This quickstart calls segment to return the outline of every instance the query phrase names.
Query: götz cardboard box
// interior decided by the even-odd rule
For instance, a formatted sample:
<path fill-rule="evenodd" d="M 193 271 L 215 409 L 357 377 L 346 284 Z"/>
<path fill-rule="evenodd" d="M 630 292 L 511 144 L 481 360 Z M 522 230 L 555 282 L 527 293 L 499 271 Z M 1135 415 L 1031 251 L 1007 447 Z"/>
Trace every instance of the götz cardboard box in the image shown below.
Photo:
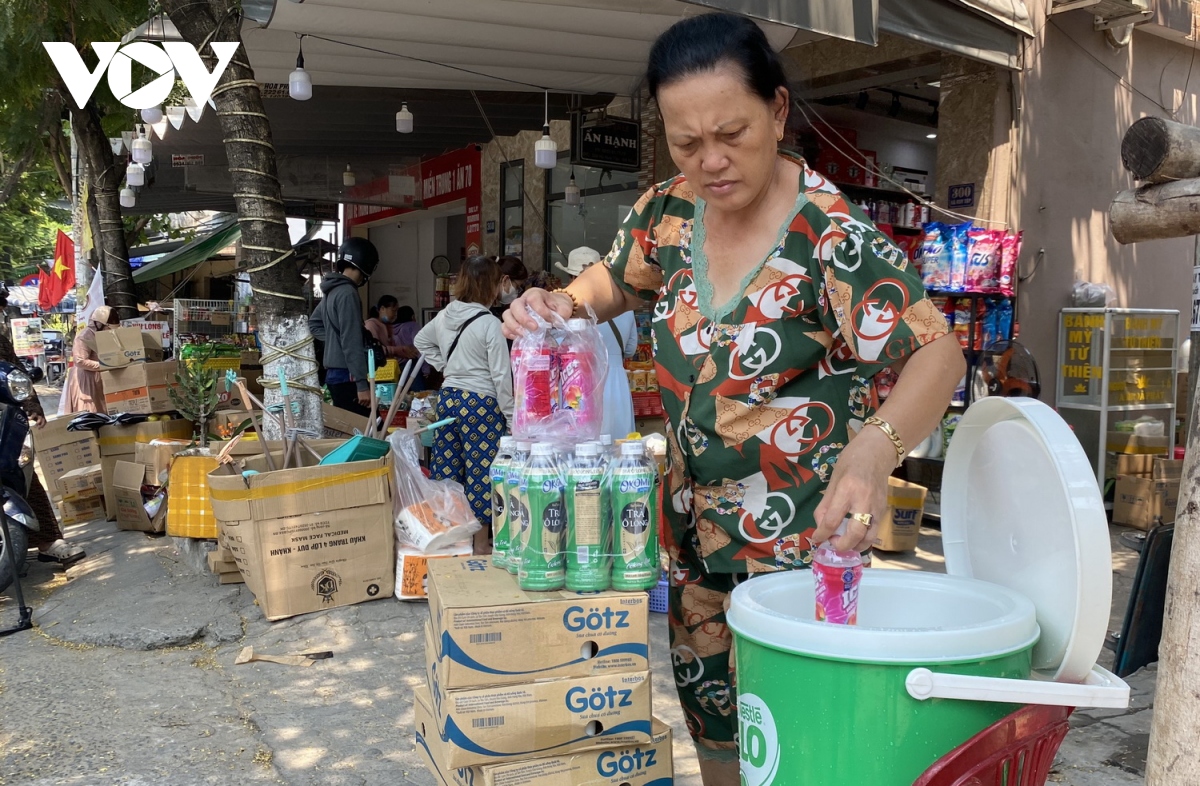
<path fill-rule="evenodd" d="M 136 327 L 123 327 L 104 330 L 95 334 L 95 342 L 99 363 L 105 367 L 116 368 L 126 366 L 136 362 L 161 362 L 164 356 L 161 331 L 144 331 Z"/>
<path fill-rule="evenodd" d="M 668 786 L 673 780 L 672 739 L 670 726 L 652 717 L 651 741 L 643 744 L 499 764 L 454 769 L 445 764 L 445 743 L 441 738 L 433 709 L 433 699 L 427 687 L 414 688 L 414 720 L 417 748 L 436 782 L 448 786 Z"/>
<path fill-rule="evenodd" d="M 177 367 L 174 361 L 131 364 L 123 368 L 103 371 L 102 376 L 106 406 L 109 414 L 131 413 L 148 415 L 168 412 L 174 410 L 174 405 L 168 393 L 168 387 L 173 384 Z"/>
<path fill-rule="evenodd" d="M 394 593 L 395 566 L 390 457 L 353 463 L 267 471 L 262 455 L 247 459 L 246 467 L 260 472 L 247 478 L 215 472 L 208 475 L 214 513 L 242 574 L 268 620 L 388 597 Z M 302 458 L 307 463 L 316 463 L 307 453 Z M 274 451 L 279 466 L 282 455 Z"/>
<path fill-rule="evenodd" d="M 429 601 L 440 677 L 445 688 L 508 684 L 563 677 L 578 677 L 648 670 L 648 595 L 644 593 L 619 593 L 527 592 L 520 589 L 514 577 L 505 570 L 494 568 L 486 558 L 439 559 L 428 564 Z"/>
<path fill-rule="evenodd" d="M 432 625 L 425 626 L 427 676 L 440 738 L 446 741 L 445 764 L 454 768 L 526 759 L 532 750 L 552 755 L 646 743 L 651 739 L 651 687 L 649 671 L 608 674 L 601 676 L 541 680 L 518 685 L 449 689 L 440 680 L 439 665 L 434 653 Z M 522 658 L 530 652 L 513 655 Z"/>

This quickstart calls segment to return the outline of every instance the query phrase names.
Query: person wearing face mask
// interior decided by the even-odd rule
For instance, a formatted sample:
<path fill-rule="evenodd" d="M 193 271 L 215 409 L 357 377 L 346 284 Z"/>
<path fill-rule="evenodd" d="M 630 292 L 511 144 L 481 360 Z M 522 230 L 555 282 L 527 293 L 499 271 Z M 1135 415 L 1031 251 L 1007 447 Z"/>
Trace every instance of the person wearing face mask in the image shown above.
<path fill-rule="evenodd" d="M 73 343 L 72 354 L 72 367 L 68 377 L 63 395 L 66 401 L 65 412 L 69 414 L 88 412 L 107 414 L 101 374 L 102 366 L 99 362 L 95 339 L 96 333 L 118 325 L 119 317 L 116 311 L 108 305 L 98 306 L 88 321 L 88 325 L 78 333 Z"/>
<path fill-rule="evenodd" d="M 392 327 L 397 321 L 400 308 L 397 298 L 391 295 L 384 295 L 379 300 L 376 306 L 370 309 L 369 316 L 364 326 L 368 331 L 383 347 L 388 358 L 404 357 L 396 343 Z"/>
<path fill-rule="evenodd" d="M 528 270 L 520 259 L 515 256 L 503 256 L 496 260 L 501 275 L 500 292 L 496 304 L 491 311 L 500 318 L 509 305 L 520 296 L 528 285 L 530 275 Z"/>
<path fill-rule="evenodd" d="M 314 338 L 324 342 L 323 363 L 326 369 L 326 383 L 335 406 L 364 416 L 369 414 L 370 394 L 361 300 L 357 290 L 366 283 L 377 267 L 379 260 L 377 248 L 366 238 L 351 237 L 345 240 L 339 250 L 337 265 L 338 272 L 325 275 L 320 286 L 324 296 L 309 319 L 310 331 Z"/>

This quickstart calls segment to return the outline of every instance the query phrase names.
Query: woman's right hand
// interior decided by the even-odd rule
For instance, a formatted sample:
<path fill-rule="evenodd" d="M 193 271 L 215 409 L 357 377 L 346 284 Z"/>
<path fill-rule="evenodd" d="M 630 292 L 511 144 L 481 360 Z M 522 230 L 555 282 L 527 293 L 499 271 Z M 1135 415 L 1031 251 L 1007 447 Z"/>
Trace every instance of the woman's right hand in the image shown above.
<path fill-rule="evenodd" d="M 554 313 L 567 320 L 574 313 L 574 302 L 570 296 L 563 293 L 554 293 L 538 288 L 533 288 L 526 291 L 510 304 L 503 318 L 503 333 L 508 340 L 515 340 L 538 328 L 538 325 L 529 312 L 536 314 L 545 321 L 550 321 Z"/>

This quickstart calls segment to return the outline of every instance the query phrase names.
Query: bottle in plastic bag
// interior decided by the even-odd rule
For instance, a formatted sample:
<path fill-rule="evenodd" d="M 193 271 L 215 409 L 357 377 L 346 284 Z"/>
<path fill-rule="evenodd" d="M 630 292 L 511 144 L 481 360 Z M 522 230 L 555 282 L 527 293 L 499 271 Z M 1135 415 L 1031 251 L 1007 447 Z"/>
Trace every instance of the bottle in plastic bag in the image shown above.
<path fill-rule="evenodd" d="M 657 511 L 653 510 L 653 493 L 657 480 L 657 471 L 646 455 L 644 445 L 639 441 L 621 443 L 621 458 L 610 467 L 610 494 L 614 533 L 615 555 L 612 578 L 612 589 L 627 591 L 648 590 L 655 587 L 659 579 Z"/>
<path fill-rule="evenodd" d="M 526 437 L 536 433 L 552 420 L 559 394 L 557 346 L 548 329 L 541 329 L 523 336 L 514 343 L 511 354 L 514 373 L 514 417 L 513 432 L 519 437 Z"/>
<path fill-rule="evenodd" d="M 605 358 L 598 358 L 595 350 L 599 347 L 603 352 L 603 345 L 592 340 L 595 327 L 589 319 L 575 318 L 567 321 L 557 350 L 558 376 L 560 394 L 559 405 L 562 410 L 574 413 L 573 426 L 576 432 L 594 437 L 598 431 L 603 420 L 603 403 Z"/>
<path fill-rule="evenodd" d="M 603 514 L 608 490 L 605 483 L 605 470 L 601 446 L 594 442 L 580 444 L 567 471 L 567 484 L 566 493 L 568 528 L 566 556 L 566 588 L 573 591 L 598 591 L 609 589 L 611 564 L 607 522 Z"/>
<path fill-rule="evenodd" d="M 492 561 L 493 567 L 506 568 L 508 563 L 509 543 L 510 536 L 508 526 L 506 480 L 509 466 L 517 444 L 513 437 L 505 436 L 500 439 L 499 449 L 491 464 L 489 472 L 491 483 L 493 543 Z"/>
<path fill-rule="evenodd" d="M 517 575 L 520 563 L 524 534 L 529 525 L 528 509 L 521 494 L 521 483 L 525 466 L 528 461 L 531 445 L 527 442 L 517 442 L 515 450 L 507 468 L 505 481 L 508 539 L 508 549 L 504 566 L 510 574 Z"/>
<path fill-rule="evenodd" d="M 613 437 L 609 434 L 601 434 L 598 439 L 607 461 L 619 457 Z"/>
<path fill-rule="evenodd" d="M 812 568 L 815 592 L 815 612 L 817 620 L 836 624 L 857 625 L 858 598 L 863 570 L 861 554 L 856 551 L 836 551 L 828 540 L 818 547 L 813 559 Z M 844 523 L 836 534 L 843 534 L 846 528 Z"/>
<path fill-rule="evenodd" d="M 520 567 L 518 573 L 518 583 L 521 589 L 535 591 L 549 591 L 563 588 L 565 583 L 565 562 L 564 545 L 566 530 L 565 479 L 554 455 L 554 446 L 548 443 L 536 443 L 533 447 L 522 477 L 521 489 L 528 508 L 528 526 L 524 528 Z"/>

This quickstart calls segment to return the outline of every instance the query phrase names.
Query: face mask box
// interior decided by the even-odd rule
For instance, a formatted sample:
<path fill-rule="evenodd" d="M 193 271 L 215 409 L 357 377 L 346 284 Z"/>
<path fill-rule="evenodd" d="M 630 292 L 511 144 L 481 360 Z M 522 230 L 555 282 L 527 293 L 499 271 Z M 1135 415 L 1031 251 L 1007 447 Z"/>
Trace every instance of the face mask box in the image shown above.
<path fill-rule="evenodd" d="M 647 743 L 651 738 L 651 687 L 649 671 L 578 678 L 542 680 L 523 684 L 448 690 L 440 681 L 439 665 L 433 655 L 433 627 L 425 625 L 427 676 L 440 738 L 446 741 L 445 764 L 454 768 L 527 759 L 534 751 L 551 755 Z"/>
<path fill-rule="evenodd" d="M 414 689 L 414 723 L 417 748 L 436 783 L 446 786 L 663 786 L 673 781 L 672 739 L 671 728 L 656 718 L 652 719 L 651 739 L 649 743 L 492 765 L 452 768 L 444 763 L 446 743 L 442 741 L 433 710 L 433 699 L 427 688 L 423 686 Z"/>
<path fill-rule="evenodd" d="M 446 688 L 525 683 L 536 680 L 639 672 L 648 669 L 648 596 L 644 593 L 525 592 L 507 571 L 491 567 L 486 557 L 434 560 L 427 565 L 430 610 L 441 677 Z"/>

